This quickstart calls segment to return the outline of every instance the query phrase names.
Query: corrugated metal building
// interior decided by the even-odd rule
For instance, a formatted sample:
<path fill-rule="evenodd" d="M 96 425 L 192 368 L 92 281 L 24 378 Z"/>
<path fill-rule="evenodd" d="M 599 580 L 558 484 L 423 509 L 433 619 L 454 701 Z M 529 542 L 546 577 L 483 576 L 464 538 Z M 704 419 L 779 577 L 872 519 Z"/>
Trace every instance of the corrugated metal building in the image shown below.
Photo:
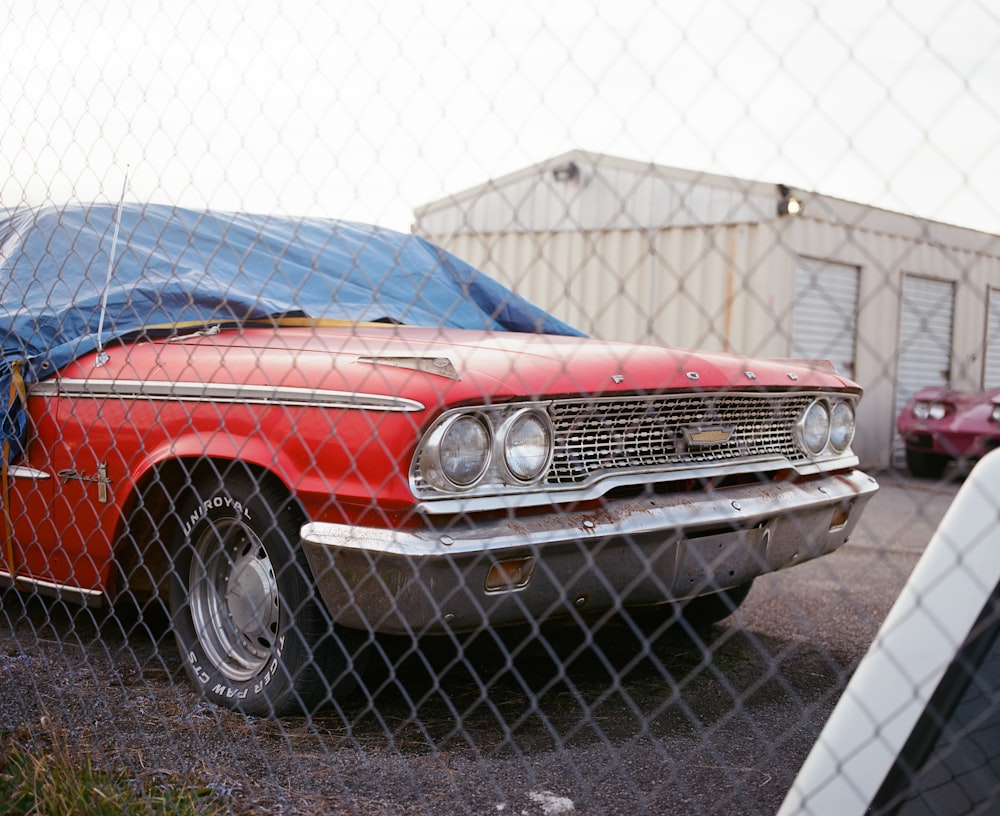
<path fill-rule="evenodd" d="M 971 390 L 1000 385 L 1000 237 L 773 184 L 719 176 L 575 151 L 416 209 L 414 232 L 432 239 L 561 318 L 596 337 L 717 350 L 750 356 L 825 358 L 866 388 L 855 447 L 868 468 L 893 464 L 897 410 L 918 387 L 935 383 Z"/>

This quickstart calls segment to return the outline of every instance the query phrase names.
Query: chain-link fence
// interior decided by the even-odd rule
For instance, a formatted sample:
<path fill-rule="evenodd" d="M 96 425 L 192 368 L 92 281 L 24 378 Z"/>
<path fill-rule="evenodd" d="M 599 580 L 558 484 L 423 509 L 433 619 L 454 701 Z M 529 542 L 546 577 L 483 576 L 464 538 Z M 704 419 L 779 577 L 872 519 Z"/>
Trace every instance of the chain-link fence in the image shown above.
<path fill-rule="evenodd" d="M 708 4 L 293 4 L 94 4 L 60 1 L 5 10 L 0 244 L 4 407 L 0 788 L 21 752 L 97 769 L 153 809 L 168 791 L 195 791 L 204 811 L 280 813 L 738 814 L 775 813 L 969 471 L 1000 435 L 1000 214 L 992 190 L 1000 164 L 1000 16 L 988 3 Z M 973 775 L 983 789 L 954 812 L 987 812 L 999 785 L 988 760 Z M 830 797 L 798 786 L 794 808 L 828 813 Z M 899 701 L 925 700 L 927 678 L 902 675 Z"/>

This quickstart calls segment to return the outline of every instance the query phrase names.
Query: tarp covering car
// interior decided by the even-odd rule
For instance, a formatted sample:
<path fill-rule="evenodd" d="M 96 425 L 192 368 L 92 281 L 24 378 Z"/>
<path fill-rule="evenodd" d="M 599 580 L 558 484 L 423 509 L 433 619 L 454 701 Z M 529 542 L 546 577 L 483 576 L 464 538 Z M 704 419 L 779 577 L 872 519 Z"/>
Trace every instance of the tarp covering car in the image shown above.
<path fill-rule="evenodd" d="M 346 221 L 184 209 L 170 206 L 127 203 L 78 205 L 19 209 L 0 223 L 0 328 L 4 357 L 25 359 L 25 379 L 44 379 L 72 360 L 109 342 L 154 327 L 241 322 L 282 316 L 357 322 L 382 321 L 425 326 L 563 334 L 579 333 L 421 237 Z"/>

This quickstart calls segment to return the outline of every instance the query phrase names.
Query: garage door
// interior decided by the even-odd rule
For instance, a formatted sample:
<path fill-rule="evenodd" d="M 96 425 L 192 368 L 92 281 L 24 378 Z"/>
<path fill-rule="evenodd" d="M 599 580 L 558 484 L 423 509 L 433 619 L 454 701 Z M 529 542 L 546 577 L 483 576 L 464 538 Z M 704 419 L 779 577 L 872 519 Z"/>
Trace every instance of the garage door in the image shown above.
<path fill-rule="evenodd" d="M 952 336 L 954 305 L 954 283 L 904 274 L 903 279 L 899 342 L 899 357 L 896 388 L 896 416 L 915 391 L 926 386 L 949 386 L 951 377 Z M 894 450 L 894 461 L 897 465 L 902 448 L 901 443 L 897 438 Z"/>
<path fill-rule="evenodd" d="M 984 372 L 984 387 L 988 389 L 1000 387 L 1000 289 L 991 288 L 989 292 L 988 302 L 987 331 Z"/>
<path fill-rule="evenodd" d="M 950 378 L 954 300 L 954 287 L 951 282 L 935 280 L 904 274 L 899 345 L 899 363 L 897 383 L 897 408 L 901 407 L 915 391 L 924 386 L 949 386 Z"/>
<path fill-rule="evenodd" d="M 795 302 L 793 315 L 792 356 L 798 358 L 831 360 L 839 372 L 851 378 L 855 378 L 855 357 L 859 271 L 857 267 L 817 260 L 800 258 L 797 265 Z"/>

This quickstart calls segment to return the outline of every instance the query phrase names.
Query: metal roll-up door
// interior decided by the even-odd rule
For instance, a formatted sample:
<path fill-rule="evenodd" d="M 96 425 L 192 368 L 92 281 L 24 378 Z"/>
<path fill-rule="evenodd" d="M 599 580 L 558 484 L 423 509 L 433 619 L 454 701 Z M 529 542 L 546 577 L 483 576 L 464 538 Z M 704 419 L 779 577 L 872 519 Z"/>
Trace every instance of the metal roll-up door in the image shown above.
<path fill-rule="evenodd" d="M 990 288 L 988 297 L 987 332 L 985 351 L 984 374 L 984 388 L 989 389 L 1000 387 L 1000 289 Z"/>
<path fill-rule="evenodd" d="M 796 289 L 793 316 L 792 343 L 792 356 L 798 358 L 831 360 L 842 375 L 855 378 L 855 361 L 858 291 L 860 271 L 857 267 L 806 258 L 799 258 L 796 271 Z"/>
<path fill-rule="evenodd" d="M 905 274 L 903 278 L 899 341 L 899 359 L 896 388 L 896 416 L 915 392 L 926 386 L 950 387 L 951 371 L 954 301 L 954 283 Z M 901 441 L 897 438 L 894 448 L 894 463 L 899 464 L 902 451 Z"/>
<path fill-rule="evenodd" d="M 897 377 L 897 409 L 902 407 L 914 392 L 925 386 L 937 386 L 948 387 L 950 383 L 954 303 L 954 285 L 950 282 L 904 275 L 901 310 L 899 346 L 899 365 Z"/>

